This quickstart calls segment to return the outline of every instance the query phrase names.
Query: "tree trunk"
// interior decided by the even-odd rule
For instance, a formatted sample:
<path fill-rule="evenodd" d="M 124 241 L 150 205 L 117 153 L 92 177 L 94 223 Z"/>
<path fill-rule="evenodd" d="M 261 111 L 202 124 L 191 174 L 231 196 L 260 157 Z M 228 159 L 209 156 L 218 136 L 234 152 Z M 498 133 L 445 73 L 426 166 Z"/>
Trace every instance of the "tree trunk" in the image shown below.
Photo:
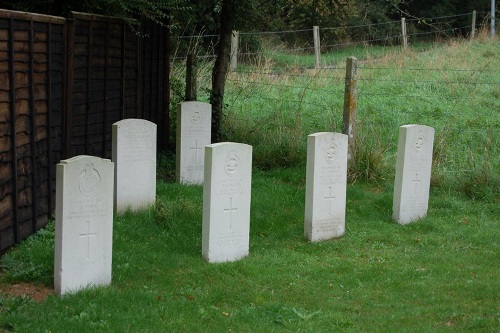
<path fill-rule="evenodd" d="M 221 130 L 221 126 L 223 115 L 223 103 L 225 84 L 229 66 L 231 47 L 231 36 L 233 28 L 234 17 L 233 8 L 233 0 L 223 0 L 222 4 L 220 20 L 220 33 L 218 49 L 216 61 L 213 68 L 212 75 L 212 89 L 210 98 L 210 102 L 212 106 L 212 143 L 220 142 L 223 136 Z"/>

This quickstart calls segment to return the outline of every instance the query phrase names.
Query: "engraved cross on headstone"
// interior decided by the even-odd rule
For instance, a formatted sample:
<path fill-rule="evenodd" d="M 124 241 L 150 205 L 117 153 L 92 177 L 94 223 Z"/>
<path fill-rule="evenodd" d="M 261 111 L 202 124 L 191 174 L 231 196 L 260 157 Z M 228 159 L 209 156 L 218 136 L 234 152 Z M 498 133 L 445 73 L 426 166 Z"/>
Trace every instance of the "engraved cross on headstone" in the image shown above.
<path fill-rule="evenodd" d="M 229 213 L 230 218 L 229 225 L 229 229 L 232 230 L 232 213 L 233 211 L 237 211 L 237 208 L 233 208 L 232 202 L 232 198 L 228 198 L 230 199 L 230 208 L 226 208 L 224 209 L 224 213 Z"/>
<path fill-rule="evenodd" d="M 82 240 L 82 238 L 85 239 L 86 237 L 87 247 L 87 254 L 86 261 L 90 261 L 92 259 L 90 253 L 90 238 L 93 237 L 95 238 L 97 233 L 95 232 L 90 232 L 90 221 L 87 221 L 87 229 L 84 233 L 80 233 L 79 235 Z"/>
<path fill-rule="evenodd" d="M 416 173 L 415 178 L 413 181 L 413 182 L 415 185 L 415 194 L 417 194 L 417 190 L 418 184 L 420 181 L 418 178 L 418 173 Z"/>
<path fill-rule="evenodd" d="M 329 193 L 324 198 L 329 201 L 329 216 L 333 215 L 332 214 L 332 204 L 336 197 L 332 195 L 332 188 L 330 185 L 329 189 Z"/>
<path fill-rule="evenodd" d="M 194 164 L 197 165 L 198 159 L 198 151 L 201 151 L 202 148 L 200 147 L 198 147 L 198 140 L 196 139 L 194 139 L 195 142 L 194 147 L 190 147 L 190 150 L 194 152 L 195 159 Z"/>

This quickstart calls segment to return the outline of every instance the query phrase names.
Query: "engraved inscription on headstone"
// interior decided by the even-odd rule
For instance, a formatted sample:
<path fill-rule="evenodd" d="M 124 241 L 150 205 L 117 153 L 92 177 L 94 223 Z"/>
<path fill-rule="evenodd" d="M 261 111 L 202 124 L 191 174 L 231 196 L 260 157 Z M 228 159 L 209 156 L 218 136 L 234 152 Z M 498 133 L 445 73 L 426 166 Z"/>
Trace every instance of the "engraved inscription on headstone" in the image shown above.
<path fill-rule="evenodd" d="M 304 225 L 304 232 L 305 238 L 311 241 L 318 241 L 332 238 L 342 236 L 345 231 L 346 182 L 347 176 L 347 135 L 337 133 L 323 132 L 309 135 L 307 145 L 306 197 L 306 201 Z"/>
<path fill-rule="evenodd" d="M 195 168 L 199 166 L 201 161 L 200 160 L 199 156 L 201 156 L 201 151 L 202 149 L 203 148 L 198 145 L 198 141 L 197 139 L 193 139 L 194 143 L 190 148 L 190 149 L 192 153 L 192 164 Z"/>
<path fill-rule="evenodd" d="M 141 119 L 124 119 L 113 124 L 112 128 L 113 138 L 113 145 L 112 154 L 115 165 L 115 185 L 114 197 L 115 212 L 122 213 L 129 209 L 134 211 L 143 209 L 155 203 L 156 197 L 156 159 L 157 125 L 149 121 Z"/>
<path fill-rule="evenodd" d="M 434 134 L 434 128 L 422 125 L 406 125 L 400 127 L 399 132 L 396 173 L 394 186 L 393 209 L 393 219 L 402 224 L 406 224 L 427 216 L 432 162 L 432 157 Z"/>
<path fill-rule="evenodd" d="M 235 261 L 248 255 L 249 245 L 251 178 L 252 146 L 236 143 L 219 143 L 205 146 L 205 179 L 203 193 L 203 220 L 202 253 L 204 258 L 210 262 Z"/>
<path fill-rule="evenodd" d="M 237 210 L 237 208 L 233 207 L 233 202 L 232 198 L 229 198 L 230 204 L 231 205 L 227 208 L 224 208 L 224 212 L 229 213 L 229 229 L 232 230 L 232 220 L 233 212 L 236 212 Z"/>
<path fill-rule="evenodd" d="M 62 295 L 69 292 L 77 291 L 88 286 L 99 285 L 108 285 L 111 281 L 112 243 L 113 209 L 113 190 L 114 170 L 113 163 L 108 160 L 90 156 L 78 156 L 70 159 L 61 161 L 57 166 L 56 189 L 56 220 L 54 274 L 54 285 L 57 294 Z"/>
<path fill-rule="evenodd" d="M 177 117 L 176 148 L 176 176 L 177 182 L 185 184 L 203 184 L 204 168 L 204 146 L 211 144 L 211 105 L 207 103 L 197 102 L 184 102 L 178 105 Z"/>
<path fill-rule="evenodd" d="M 79 233 L 80 239 L 79 243 L 83 248 L 80 253 L 83 254 L 82 258 L 84 263 L 88 263 L 92 262 L 95 258 L 95 240 L 97 236 L 97 232 L 91 230 L 91 222 L 87 221 L 86 225 L 82 223 L 83 231 Z"/>
<path fill-rule="evenodd" d="M 329 205 L 329 211 L 328 215 L 331 216 L 332 214 L 332 207 L 333 201 L 334 201 L 336 197 L 332 195 L 332 188 L 330 185 L 328 193 L 325 197 L 325 199 L 329 201 L 328 207 Z"/>

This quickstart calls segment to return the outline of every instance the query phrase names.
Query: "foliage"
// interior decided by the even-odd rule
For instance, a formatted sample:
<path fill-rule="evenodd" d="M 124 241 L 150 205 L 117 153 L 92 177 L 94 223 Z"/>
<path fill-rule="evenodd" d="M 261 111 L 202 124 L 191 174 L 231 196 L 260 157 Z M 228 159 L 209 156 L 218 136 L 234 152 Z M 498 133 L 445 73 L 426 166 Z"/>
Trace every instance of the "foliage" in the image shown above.
<path fill-rule="evenodd" d="M 83 12 L 127 18 L 131 18 L 144 17 L 161 24 L 166 24 L 169 20 L 170 13 L 182 11 L 186 9 L 186 0 L 158 0 L 154 1 L 142 0 L 107 0 L 103 1 L 91 0 L 37 0 L 35 1 L 29 0 L 0 1 L 1 8 L 33 12 L 61 16 L 66 16 L 72 11 Z"/>

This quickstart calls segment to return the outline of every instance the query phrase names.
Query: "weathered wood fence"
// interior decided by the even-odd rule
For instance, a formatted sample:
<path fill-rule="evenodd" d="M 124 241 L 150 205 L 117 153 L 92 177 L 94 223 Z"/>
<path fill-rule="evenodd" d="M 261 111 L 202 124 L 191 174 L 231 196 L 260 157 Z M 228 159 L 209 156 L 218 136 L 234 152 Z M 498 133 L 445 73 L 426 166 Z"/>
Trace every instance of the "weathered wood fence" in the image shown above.
<path fill-rule="evenodd" d="M 157 123 L 160 149 L 168 146 L 168 74 L 169 68 L 168 29 L 145 21 L 138 25 L 132 21 L 73 12 L 69 18 L 54 17 L 34 14 L 0 10 L 0 252 L 46 225 L 55 208 L 55 165 L 62 159 L 82 154 L 111 158 L 111 128 L 113 123 L 124 118 L 144 118 Z"/>

